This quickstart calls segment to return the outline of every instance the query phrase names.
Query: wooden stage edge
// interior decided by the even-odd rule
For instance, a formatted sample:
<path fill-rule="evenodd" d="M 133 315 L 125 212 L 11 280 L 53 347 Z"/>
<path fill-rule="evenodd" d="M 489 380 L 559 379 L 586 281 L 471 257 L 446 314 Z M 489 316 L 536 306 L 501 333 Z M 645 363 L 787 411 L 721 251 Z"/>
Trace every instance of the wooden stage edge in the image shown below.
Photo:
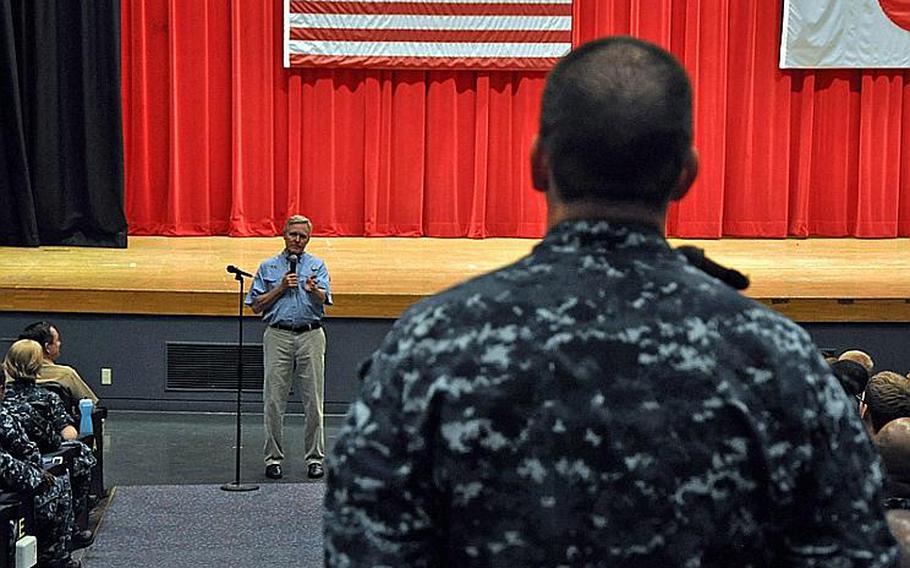
<path fill-rule="evenodd" d="M 282 250 L 281 238 L 177 237 L 131 237 L 127 249 L 60 247 L 21 248 L 0 247 L 0 312 L 27 312 L 207 316 L 233 316 L 238 312 L 237 284 L 224 268 L 231 263 L 253 273 L 261 260 Z M 811 239 L 801 240 L 722 239 L 688 241 L 672 240 L 671 245 L 692 244 L 704 248 L 710 257 L 749 275 L 753 283 L 746 294 L 799 322 L 910 322 L 910 239 Z M 329 317 L 394 318 L 413 303 L 470 277 L 498 268 L 528 253 L 537 241 L 532 239 L 314 238 L 307 250 L 325 260 L 332 275 L 335 306 L 329 309 Z"/>

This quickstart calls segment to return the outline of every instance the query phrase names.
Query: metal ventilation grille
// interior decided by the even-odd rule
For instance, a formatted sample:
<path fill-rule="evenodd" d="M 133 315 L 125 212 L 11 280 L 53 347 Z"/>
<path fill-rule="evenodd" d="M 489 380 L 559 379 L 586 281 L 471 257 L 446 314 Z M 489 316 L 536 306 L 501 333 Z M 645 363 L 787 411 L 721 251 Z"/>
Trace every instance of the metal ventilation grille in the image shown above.
<path fill-rule="evenodd" d="M 166 342 L 167 373 L 166 390 L 221 391 L 237 389 L 237 344 L 190 343 L 182 342 Z M 264 373 L 262 344 L 244 344 L 243 349 L 243 377 L 242 390 L 247 391 L 261 391 Z"/>

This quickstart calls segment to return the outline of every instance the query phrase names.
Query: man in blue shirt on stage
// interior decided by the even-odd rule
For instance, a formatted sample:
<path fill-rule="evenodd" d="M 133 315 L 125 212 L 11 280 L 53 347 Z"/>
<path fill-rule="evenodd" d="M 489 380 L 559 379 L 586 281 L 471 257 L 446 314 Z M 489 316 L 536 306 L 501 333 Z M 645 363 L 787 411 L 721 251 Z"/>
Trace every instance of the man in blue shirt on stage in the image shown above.
<path fill-rule="evenodd" d="M 265 372 L 263 393 L 265 438 L 264 455 L 267 478 L 276 479 L 283 477 L 281 465 L 284 455 L 282 444 L 283 420 L 292 380 L 299 377 L 302 387 L 302 399 L 306 416 L 304 444 L 308 478 L 323 477 L 324 439 L 323 415 L 325 336 L 322 326 L 325 305 L 332 305 L 329 274 L 323 260 L 304 252 L 313 229 L 311 221 L 300 215 L 293 215 L 286 222 L 284 232 L 285 250 L 260 264 L 246 301 L 254 313 L 261 314 L 267 326 L 263 338 Z"/>

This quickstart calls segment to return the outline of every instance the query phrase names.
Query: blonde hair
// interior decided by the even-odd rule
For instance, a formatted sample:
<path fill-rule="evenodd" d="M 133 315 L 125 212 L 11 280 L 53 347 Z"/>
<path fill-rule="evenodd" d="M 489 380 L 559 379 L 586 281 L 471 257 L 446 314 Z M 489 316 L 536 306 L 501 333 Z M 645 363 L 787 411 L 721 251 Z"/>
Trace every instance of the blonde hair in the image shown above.
<path fill-rule="evenodd" d="M 871 375 L 874 368 L 874 362 L 870 355 L 863 351 L 859 350 L 847 350 L 838 357 L 838 360 L 849 360 L 861 364 Z"/>
<path fill-rule="evenodd" d="M 296 214 L 288 218 L 285 224 L 284 231 L 283 231 L 286 235 L 291 225 L 302 224 L 306 224 L 309 228 L 309 232 L 312 233 L 313 225 L 311 221 L 306 217 L 302 215 Z"/>
<path fill-rule="evenodd" d="M 33 340 L 29 339 L 23 339 L 13 343 L 7 353 L 3 363 L 3 370 L 7 378 L 17 381 L 22 379 L 31 380 L 37 379 L 41 365 L 43 361 L 43 350 L 40 344 Z"/>

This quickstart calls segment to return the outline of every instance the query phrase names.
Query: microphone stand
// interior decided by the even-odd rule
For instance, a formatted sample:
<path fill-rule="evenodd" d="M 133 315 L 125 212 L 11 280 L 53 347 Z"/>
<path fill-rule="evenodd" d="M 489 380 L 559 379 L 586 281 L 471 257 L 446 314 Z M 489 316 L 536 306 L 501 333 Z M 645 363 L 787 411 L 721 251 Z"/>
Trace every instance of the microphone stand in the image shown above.
<path fill-rule="evenodd" d="M 245 492 L 258 490 L 260 486 L 253 484 L 241 484 L 241 445 L 242 437 L 241 422 L 242 410 L 241 405 L 243 368 L 242 360 L 243 338 L 244 279 L 244 273 L 232 266 L 228 266 L 228 272 L 232 272 L 239 285 L 238 331 L 237 354 L 237 389 L 236 414 L 235 480 L 222 485 L 221 489 L 225 491 L 238 492 Z"/>

